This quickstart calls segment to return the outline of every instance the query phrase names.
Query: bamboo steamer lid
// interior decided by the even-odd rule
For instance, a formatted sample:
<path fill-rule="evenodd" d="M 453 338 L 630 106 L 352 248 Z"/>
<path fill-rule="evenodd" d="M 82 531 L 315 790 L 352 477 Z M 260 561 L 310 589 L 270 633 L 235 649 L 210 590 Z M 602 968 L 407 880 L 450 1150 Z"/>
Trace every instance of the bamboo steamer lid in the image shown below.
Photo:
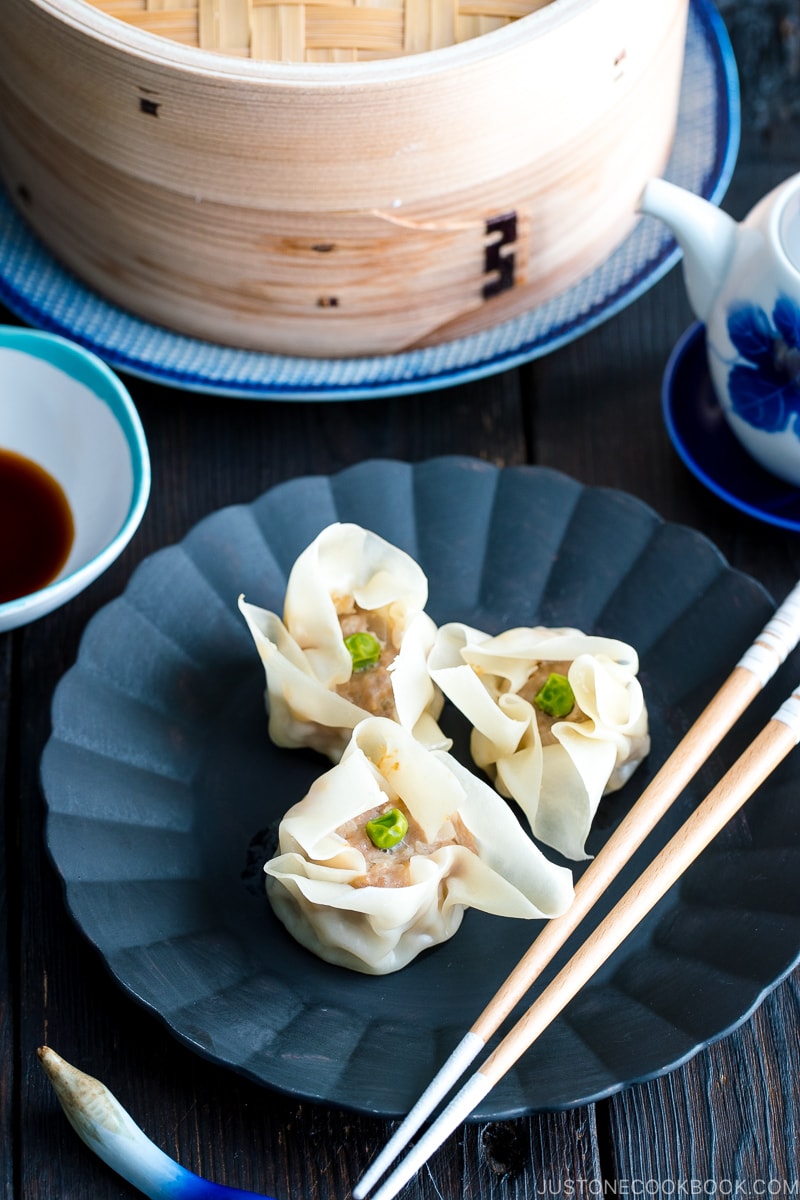
<path fill-rule="evenodd" d="M 641 187 L 664 169 L 675 134 L 688 0 L 664 0 L 654 7 L 637 0 L 555 0 L 517 19 L 493 14 L 498 27 L 444 47 L 351 61 L 315 61 L 319 47 L 303 45 L 308 61 L 279 62 L 251 56 L 264 40 L 209 49 L 169 37 L 81 0 L 4 0 L 0 8 L 0 167 L 6 187 L 38 234 L 58 257 L 101 294 L 146 319 L 212 341 L 270 352 L 327 357 L 393 353 L 472 334 L 544 302 L 595 268 L 631 230 Z M 139 12 L 168 24 L 182 10 L 140 0 Z M 192 37 L 200 43 L 202 11 L 220 13 L 220 0 L 197 0 Z M 269 6 L 242 0 L 257 23 Z M 218 41 L 230 26 L 217 20 Z"/>

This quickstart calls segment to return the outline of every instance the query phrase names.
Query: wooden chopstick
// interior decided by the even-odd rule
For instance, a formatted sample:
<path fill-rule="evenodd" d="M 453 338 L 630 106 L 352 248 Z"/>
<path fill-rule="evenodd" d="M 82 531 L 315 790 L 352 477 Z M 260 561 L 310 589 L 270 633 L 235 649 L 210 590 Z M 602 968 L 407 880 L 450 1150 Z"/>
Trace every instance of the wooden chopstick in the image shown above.
<path fill-rule="evenodd" d="M 391 1200 L 443 1142 L 458 1127 L 648 913 L 800 740 L 800 686 L 787 700 L 699 806 L 507 1034 L 478 1071 L 474 1073 L 376 1193 L 373 1200 Z"/>
<path fill-rule="evenodd" d="M 658 771 L 638 800 L 577 883 L 573 902 L 565 914 L 548 922 L 396 1130 L 353 1190 L 354 1200 L 363 1200 L 431 1113 L 442 1102 L 486 1044 L 637 849 L 800 640 L 800 581 L 772 616 L 716 694 Z"/>

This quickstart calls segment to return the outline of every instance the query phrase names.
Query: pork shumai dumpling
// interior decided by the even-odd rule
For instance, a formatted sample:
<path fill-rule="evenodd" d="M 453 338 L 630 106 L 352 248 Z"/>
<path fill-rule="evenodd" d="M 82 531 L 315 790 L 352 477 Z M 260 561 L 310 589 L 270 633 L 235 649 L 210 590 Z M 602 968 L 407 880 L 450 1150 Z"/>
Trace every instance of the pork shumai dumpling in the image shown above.
<path fill-rule="evenodd" d="M 368 718 L 357 726 L 340 762 L 315 781 L 305 798 L 287 812 L 279 827 L 279 855 L 266 864 L 267 892 L 274 911 L 295 939 L 325 960 L 369 974 L 384 974 L 402 968 L 423 950 L 446 940 L 458 930 L 467 906 L 502 916 L 530 919 L 554 917 L 565 912 L 573 897 L 571 871 L 547 861 L 496 791 L 443 751 L 428 751 L 398 724 L 384 718 Z"/>
<path fill-rule="evenodd" d="M 428 595 L 427 577 L 417 563 L 403 551 L 359 525 L 339 523 L 327 526 L 297 559 L 289 575 L 282 617 L 239 599 L 239 605 L 254 639 L 266 673 L 270 737 L 283 747 L 311 746 L 337 762 L 356 724 L 372 714 L 395 719 L 428 746 L 447 747 L 449 743 L 436 723 L 444 700 L 427 673 L 426 658 L 435 638 L 436 625 L 424 611 Z"/>
<path fill-rule="evenodd" d="M 588 635 L 571 628 L 514 628 L 494 637 L 465 625 L 453 623 L 441 626 L 427 663 L 432 677 L 472 725 L 471 752 L 476 764 L 487 772 L 503 795 L 514 799 L 526 813 L 535 837 L 574 861 L 586 857 L 585 842 L 602 795 L 621 787 L 650 748 L 647 710 L 638 677 L 638 657 L 633 647 L 615 639 Z"/>

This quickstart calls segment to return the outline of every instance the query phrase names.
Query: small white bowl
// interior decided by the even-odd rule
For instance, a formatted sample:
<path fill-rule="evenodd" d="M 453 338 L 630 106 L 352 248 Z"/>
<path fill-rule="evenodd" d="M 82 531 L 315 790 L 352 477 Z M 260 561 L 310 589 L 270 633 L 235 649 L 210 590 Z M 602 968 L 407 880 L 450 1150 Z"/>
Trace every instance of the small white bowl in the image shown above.
<path fill-rule="evenodd" d="M 48 472 L 63 489 L 72 511 L 75 536 L 67 559 L 56 578 L 40 590 L 0 604 L 0 633 L 31 622 L 67 602 L 97 578 L 121 553 L 140 523 L 149 498 L 151 478 L 149 454 L 141 422 L 129 394 L 119 379 L 98 357 L 62 337 L 24 328 L 0 325 L 0 447 L 28 458 Z"/>

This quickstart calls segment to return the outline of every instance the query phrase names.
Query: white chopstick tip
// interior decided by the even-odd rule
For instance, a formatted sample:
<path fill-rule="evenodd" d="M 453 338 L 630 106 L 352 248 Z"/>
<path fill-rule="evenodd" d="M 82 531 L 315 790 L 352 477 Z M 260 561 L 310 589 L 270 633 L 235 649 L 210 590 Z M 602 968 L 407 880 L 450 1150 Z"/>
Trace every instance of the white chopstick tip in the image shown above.
<path fill-rule="evenodd" d="M 800 688 L 786 699 L 775 713 L 773 719 L 781 722 L 789 727 L 795 739 L 796 743 L 800 741 Z"/>
<path fill-rule="evenodd" d="M 465 1121 L 480 1102 L 492 1090 L 493 1082 L 479 1071 L 472 1075 L 453 1099 L 374 1195 L 373 1200 L 392 1200 L 455 1129 Z"/>
<path fill-rule="evenodd" d="M 739 661 L 739 666 L 751 671 L 763 686 L 775 673 L 798 643 L 800 639 L 800 582 L 798 582 Z"/>
<path fill-rule="evenodd" d="M 427 1118 L 442 1101 L 459 1080 L 468 1066 L 485 1046 L 484 1040 L 478 1035 L 470 1031 L 463 1037 L 449 1057 L 352 1191 L 353 1200 L 363 1200 Z"/>

